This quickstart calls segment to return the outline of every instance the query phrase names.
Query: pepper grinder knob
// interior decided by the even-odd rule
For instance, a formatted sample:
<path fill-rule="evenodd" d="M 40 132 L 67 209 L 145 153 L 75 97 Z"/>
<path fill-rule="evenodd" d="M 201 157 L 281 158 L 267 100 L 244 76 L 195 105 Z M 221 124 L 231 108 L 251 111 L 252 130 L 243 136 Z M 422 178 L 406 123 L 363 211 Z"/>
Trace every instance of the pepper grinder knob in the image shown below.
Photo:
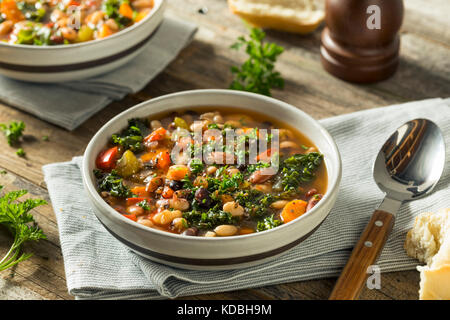
<path fill-rule="evenodd" d="M 400 37 L 399 32 L 403 19 L 404 8 L 402 0 L 326 0 L 326 13 L 325 20 L 326 24 L 321 37 L 321 61 L 325 70 L 339 78 L 347 81 L 359 83 L 368 83 L 380 81 L 388 78 L 395 73 L 399 60 Z"/>

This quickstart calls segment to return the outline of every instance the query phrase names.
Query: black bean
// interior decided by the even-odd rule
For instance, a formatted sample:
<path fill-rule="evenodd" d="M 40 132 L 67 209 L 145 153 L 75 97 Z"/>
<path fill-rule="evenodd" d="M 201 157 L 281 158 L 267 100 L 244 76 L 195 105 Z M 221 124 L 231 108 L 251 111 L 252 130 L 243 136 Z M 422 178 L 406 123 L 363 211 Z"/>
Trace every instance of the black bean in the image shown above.
<path fill-rule="evenodd" d="M 244 163 L 242 163 L 238 165 L 237 168 L 237 169 L 241 171 L 241 172 L 246 170 L 247 169 L 247 165 Z"/>
<path fill-rule="evenodd" d="M 202 207 L 207 207 L 210 205 L 211 201 L 210 194 L 209 196 L 209 192 L 206 188 L 200 187 L 195 193 L 195 199 L 199 204 Z"/>
<path fill-rule="evenodd" d="M 182 189 L 184 184 L 182 181 L 170 180 L 169 184 L 168 184 L 171 189 L 175 191 Z"/>
<path fill-rule="evenodd" d="M 191 227 L 183 231 L 182 235 L 189 236 L 196 236 L 198 232 L 198 229 L 195 227 Z"/>

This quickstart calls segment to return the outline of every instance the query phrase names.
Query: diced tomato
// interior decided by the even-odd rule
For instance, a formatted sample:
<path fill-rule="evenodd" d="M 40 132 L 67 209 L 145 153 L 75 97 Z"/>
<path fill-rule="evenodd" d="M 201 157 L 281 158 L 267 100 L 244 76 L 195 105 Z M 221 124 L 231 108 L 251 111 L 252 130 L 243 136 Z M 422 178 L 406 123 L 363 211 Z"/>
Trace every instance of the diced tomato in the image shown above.
<path fill-rule="evenodd" d="M 137 217 L 136 214 L 123 214 L 123 216 L 132 220 L 136 222 L 137 221 Z"/>
<path fill-rule="evenodd" d="M 157 169 L 158 168 L 164 170 L 168 168 L 170 166 L 171 162 L 170 155 L 168 151 L 162 151 L 157 155 L 156 160 Z"/>
<path fill-rule="evenodd" d="M 146 137 L 145 136 L 144 141 L 150 141 L 150 142 L 154 141 L 158 141 L 163 139 L 166 133 L 166 129 L 165 129 L 162 127 L 155 130 L 150 134 Z"/>
<path fill-rule="evenodd" d="M 135 187 L 131 189 L 131 192 L 136 195 L 140 197 L 148 197 L 149 195 L 150 194 L 146 191 L 146 187 L 144 186 L 140 187 Z"/>
<path fill-rule="evenodd" d="M 126 200 L 127 206 L 133 205 L 145 200 L 149 201 L 151 199 L 147 197 L 130 197 L 132 198 L 127 198 Z"/>
<path fill-rule="evenodd" d="M 112 148 L 102 151 L 98 156 L 96 160 L 96 164 L 97 168 L 105 170 L 110 170 L 114 169 L 116 165 L 116 161 L 118 154 L 118 147 L 112 147 Z"/>
<path fill-rule="evenodd" d="M 68 6 L 80 6 L 81 4 L 80 2 L 73 0 L 71 0 L 68 4 Z"/>

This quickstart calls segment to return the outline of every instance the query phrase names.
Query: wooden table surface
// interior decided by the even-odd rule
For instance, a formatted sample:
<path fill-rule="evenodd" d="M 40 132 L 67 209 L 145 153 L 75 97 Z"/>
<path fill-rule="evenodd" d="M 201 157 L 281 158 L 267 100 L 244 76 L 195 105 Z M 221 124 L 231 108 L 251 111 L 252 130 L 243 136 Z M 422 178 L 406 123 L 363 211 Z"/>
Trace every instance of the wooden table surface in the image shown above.
<path fill-rule="evenodd" d="M 26 135 L 22 144 L 27 154 L 26 159 L 15 156 L 15 150 L 7 145 L 6 140 L 0 137 L 0 171 L 5 170 L 6 174 L 0 176 L 0 183 L 7 190 L 28 189 L 32 197 L 41 197 L 49 200 L 41 169 L 44 164 L 69 160 L 74 156 L 81 155 L 93 134 L 106 122 L 116 114 L 142 101 L 165 94 L 183 90 L 205 88 L 227 88 L 231 80 L 230 66 L 242 63 L 246 55 L 228 49 L 237 37 L 248 32 L 239 18 L 230 14 L 225 0 L 170 0 L 167 14 L 196 22 L 200 28 L 193 41 L 166 70 L 151 82 L 140 92 L 113 103 L 87 121 L 73 132 L 69 132 L 16 109 L 0 103 L 0 123 L 22 119 L 26 124 Z M 365 109 L 429 98 L 450 96 L 450 2 L 446 0 L 407 0 L 401 39 L 401 62 L 397 72 L 390 80 L 370 85 L 354 85 L 336 79 L 322 69 L 319 58 L 320 33 L 322 28 L 307 36 L 292 35 L 273 31 L 268 32 L 268 39 L 283 46 L 287 49 L 280 58 L 277 67 L 286 81 L 285 90 L 274 92 L 274 97 L 292 104 L 318 119 Z M 55 216 L 51 206 L 47 205 L 34 210 L 34 217 L 47 235 L 49 240 L 29 245 L 28 249 L 35 254 L 32 258 L 21 263 L 15 268 L 0 273 L 0 299 L 73 299 L 67 290 Z M 189 297 L 195 299 L 326 299 L 330 293 L 336 278 L 298 282 L 253 289 Z M 381 290 L 364 289 L 361 299 L 418 299 L 419 275 L 417 271 L 382 273 Z M 10 244 L 10 238 L 4 230 L 0 230 L 0 254 L 5 253 Z M 197 11 L 203 7 L 209 8 L 207 14 L 201 14 Z M 40 138 L 46 135 L 50 137 L 47 143 Z"/>

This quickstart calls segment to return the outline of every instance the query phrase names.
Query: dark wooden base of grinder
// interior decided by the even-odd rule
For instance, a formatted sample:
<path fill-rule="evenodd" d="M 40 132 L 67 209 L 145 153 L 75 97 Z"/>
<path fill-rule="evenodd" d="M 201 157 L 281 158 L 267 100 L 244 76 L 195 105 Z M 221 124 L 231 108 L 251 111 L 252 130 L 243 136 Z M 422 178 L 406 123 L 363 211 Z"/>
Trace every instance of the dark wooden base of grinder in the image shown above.
<path fill-rule="evenodd" d="M 399 48 L 400 40 L 398 34 L 394 41 L 383 47 L 373 48 L 357 48 L 353 47 L 350 49 L 334 40 L 330 35 L 329 29 L 325 28 L 322 33 L 321 60 L 324 69 L 335 76 L 346 81 L 358 83 L 371 83 L 387 79 L 394 74 L 398 66 L 399 58 Z"/>

